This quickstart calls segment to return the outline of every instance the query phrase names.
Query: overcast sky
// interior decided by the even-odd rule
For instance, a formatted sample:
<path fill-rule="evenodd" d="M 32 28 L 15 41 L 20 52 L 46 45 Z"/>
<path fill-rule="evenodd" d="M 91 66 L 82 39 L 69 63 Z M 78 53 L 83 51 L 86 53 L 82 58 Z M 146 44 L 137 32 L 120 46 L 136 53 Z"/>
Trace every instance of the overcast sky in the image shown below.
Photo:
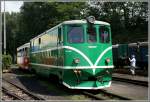
<path fill-rule="evenodd" d="M 23 5 L 23 1 L 5 1 L 5 11 L 10 12 L 19 12 L 20 11 L 20 7 Z M 1 9 L 3 10 L 1 10 L 3 13 L 4 9 L 4 2 L 2 0 L 1 5 Z"/>

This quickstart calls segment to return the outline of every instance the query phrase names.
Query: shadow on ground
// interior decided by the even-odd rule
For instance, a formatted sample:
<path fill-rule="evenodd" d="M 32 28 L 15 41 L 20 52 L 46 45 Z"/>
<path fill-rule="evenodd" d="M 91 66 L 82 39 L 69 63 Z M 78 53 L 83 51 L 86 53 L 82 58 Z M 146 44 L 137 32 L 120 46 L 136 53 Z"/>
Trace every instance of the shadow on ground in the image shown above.
<path fill-rule="evenodd" d="M 40 76 L 34 74 L 29 72 L 30 71 L 20 70 L 18 68 L 14 68 L 13 70 L 12 68 L 12 74 L 13 72 L 16 76 L 16 77 L 20 82 L 28 91 L 38 94 L 42 95 L 57 96 L 62 96 L 77 95 L 82 95 L 81 91 L 84 91 L 82 90 L 75 90 L 69 89 L 63 85 L 58 83 L 59 82 L 55 82 L 51 81 L 47 78 Z M 93 92 L 92 90 L 91 92 Z"/>

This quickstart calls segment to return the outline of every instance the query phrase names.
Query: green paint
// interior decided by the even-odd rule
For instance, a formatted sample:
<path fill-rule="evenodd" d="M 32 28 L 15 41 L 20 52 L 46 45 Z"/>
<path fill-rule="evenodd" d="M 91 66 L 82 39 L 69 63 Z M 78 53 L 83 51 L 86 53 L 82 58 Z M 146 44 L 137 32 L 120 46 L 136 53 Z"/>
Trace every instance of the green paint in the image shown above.
<path fill-rule="evenodd" d="M 94 73 L 93 68 L 89 69 L 81 69 L 81 74 L 76 74 L 74 69 L 79 66 L 91 66 L 88 62 L 82 55 L 75 51 L 70 49 L 65 48 L 61 49 L 55 49 L 47 51 L 46 50 L 56 47 L 55 48 L 62 46 L 68 46 L 76 49 L 83 53 L 91 62 L 94 65 L 101 53 L 107 48 L 112 46 L 111 43 L 111 35 L 110 26 L 106 25 L 105 26 L 109 31 L 110 42 L 107 42 L 101 43 L 101 38 L 98 36 L 101 34 L 99 30 L 103 25 L 97 25 L 99 24 L 94 25 L 94 26 L 96 30 L 97 38 L 96 42 L 92 43 L 90 43 L 86 40 L 88 40 L 87 33 L 87 24 L 80 24 L 83 30 L 83 42 L 79 43 L 72 43 L 68 42 L 68 35 L 67 37 L 68 31 L 68 25 L 63 24 L 59 26 L 55 27 L 55 33 L 57 33 L 55 37 L 57 38 L 59 34 L 57 32 L 58 28 L 62 27 L 60 34 L 62 34 L 62 35 L 58 37 L 62 37 L 61 39 L 59 38 L 61 41 L 57 40 L 55 43 L 51 41 L 47 41 L 47 43 L 40 48 L 41 45 L 36 44 L 36 47 L 39 48 L 37 51 L 44 51 L 42 52 L 36 53 L 32 53 L 32 50 L 31 50 L 30 51 L 30 58 L 31 63 L 44 64 L 48 65 L 61 66 L 71 66 L 75 68 L 71 69 L 53 68 L 47 67 L 34 65 L 30 65 L 30 68 L 35 70 L 37 74 L 39 74 L 44 76 L 49 77 L 51 74 L 56 75 L 65 82 L 71 86 L 78 87 L 95 87 L 104 86 L 108 84 L 111 79 L 112 68 L 96 68 L 95 70 L 95 74 L 92 73 Z M 112 53 L 112 49 L 110 49 L 104 54 L 98 63 L 97 66 L 112 66 L 113 64 Z M 81 62 L 75 64 L 74 59 L 79 57 L 80 61 Z M 48 34 L 52 34 L 53 31 L 49 31 L 49 32 L 41 36 L 41 38 L 45 36 L 48 36 Z M 37 42 L 39 38 L 38 37 L 35 39 L 30 41 L 32 43 L 37 40 Z M 106 61 L 106 57 L 110 59 L 110 61 L 107 65 Z M 108 70 L 110 74 L 106 74 L 106 70 Z M 100 79 L 96 77 L 101 77 Z M 31 45 L 31 49 L 33 48 L 32 47 Z"/>

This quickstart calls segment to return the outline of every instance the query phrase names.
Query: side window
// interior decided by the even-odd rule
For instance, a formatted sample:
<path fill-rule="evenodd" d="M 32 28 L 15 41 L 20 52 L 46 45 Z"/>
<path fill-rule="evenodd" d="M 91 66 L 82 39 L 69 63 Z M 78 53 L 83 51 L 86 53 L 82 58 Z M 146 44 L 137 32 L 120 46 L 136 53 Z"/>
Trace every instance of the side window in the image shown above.
<path fill-rule="evenodd" d="M 27 47 L 26 47 L 24 52 L 24 56 L 27 56 Z"/>
<path fill-rule="evenodd" d="M 110 35 L 109 28 L 108 28 L 105 26 L 100 26 L 99 30 L 100 34 L 99 39 L 100 37 L 100 42 L 103 43 L 109 43 L 110 41 Z"/>
<path fill-rule="evenodd" d="M 23 48 L 23 56 L 26 56 L 25 48 Z"/>
<path fill-rule="evenodd" d="M 40 41 L 38 41 L 39 45 L 40 50 L 41 48 L 41 38 L 37 39 Z"/>
<path fill-rule="evenodd" d="M 58 28 L 58 44 L 62 44 L 63 43 L 63 39 L 62 28 L 60 28 L 62 27 Z"/>
<path fill-rule="evenodd" d="M 32 42 L 32 51 L 34 51 L 34 39 Z"/>
<path fill-rule="evenodd" d="M 24 55 L 24 49 L 25 48 L 21 49 L 21 57 L 25 56 Z"/>
<path fill-rule="evenodd" d="M 39 38 L 39 46 L 41 43 L 41 38 Z"/>
<path fill-rule="evenodd" d="M 21 57 L 21 51 L 20 49 L 17 53 L 17 56 L 20 57 Z"/>
<path fill-rule="evenodd" d="M 27 46 L 25 49 L 25 56 L 29 56 L 29 48 Z"/>
<path fill-rule="evenodd" d="M 87 31 L 88 37 L 87 35 L 88 39 L 87 37 L 88 41 L 88 42 L 92 43 L 97 41 L 96 28 L 95 29 L 94 25 L 91 25 L 87 27 Z"/>
<path fill-rule="evenodd" d="M 39 44 L 39 39 L 37 37 L 34 41 L 34 51 L 38 51 L 39 47 L 38 48 Z"/>
<path fill-rule="evenodd" d="M 61 28 L 58 28 L 58 37 L 59 43 L 62 39 L 61 38 Z"/>
<path fill-rule="evenodd" d="M 69 25 L 68 28 L 68 41 L 71 43 L 82 43 L 84 40 L 84 36 L 83 27 L 80 25 Z"/>

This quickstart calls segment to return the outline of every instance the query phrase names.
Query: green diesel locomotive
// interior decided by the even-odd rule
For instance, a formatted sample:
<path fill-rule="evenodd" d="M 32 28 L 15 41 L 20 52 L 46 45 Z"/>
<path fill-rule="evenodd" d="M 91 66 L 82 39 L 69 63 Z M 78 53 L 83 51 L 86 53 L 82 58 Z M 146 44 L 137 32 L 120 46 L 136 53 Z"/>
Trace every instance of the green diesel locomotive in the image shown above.
<path fill-rule="evenodd" d="M 85 20 L 75 20 L 65 21 L 58 25 L 46 31 L 34 38 L 30 40 L 30 61 L 29 68 L 30 70 L 35 72 L 36 73 L 47 77 L 51 77 L 60 82 L 67 87 L 71 89 L 99 89 L 108 87 L 111 85 L 113 64 L 112 52 L 111 33 L 111 28 L 109 23 L 101 21 L 97 21 L 92 15 Z"/>

